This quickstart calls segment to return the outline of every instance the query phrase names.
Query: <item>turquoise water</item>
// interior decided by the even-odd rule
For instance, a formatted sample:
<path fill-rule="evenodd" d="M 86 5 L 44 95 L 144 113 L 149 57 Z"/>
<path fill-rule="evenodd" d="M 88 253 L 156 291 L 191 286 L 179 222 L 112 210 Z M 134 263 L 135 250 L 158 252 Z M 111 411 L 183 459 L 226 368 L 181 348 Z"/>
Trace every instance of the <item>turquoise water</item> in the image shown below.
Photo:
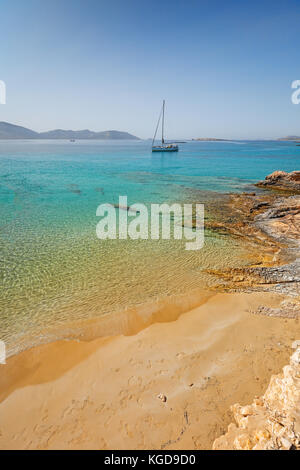
<path fill-rule="evenodd" d="M 38 338 L 49 327 L 65 324 L 72 320 L 98 317 L 124 308 L 208 285 L 211 280 L 205 273 L 207 268 L 225 266 L 241 259 L 242 249 L 235 241 L 208 236 L 203 251 L 186 253 L 182 242 L 175 241 L 118 241 L 100 242 L 96 237 L 96 209 L 101 202 L 118 203 L 119 195 L 127 195 L 129 204 L 140 202 L 147 204 L 153 203 L 191 201 L 204 202 L 206 197 L 217 198 L 218 193 L 254 190 L 251 184 L 277 169 L 288 171 L 299 169 L 300 149 L 292 143 L 276 142 L 191 142 L 181 145 L 179 154 L 152 154 L 150 150 L 151 142 L 106 142 L 0 141 L 1 263 L 1 276 L 2 284 L 0 322 L 0 338 L 12 346 L 28 333 Z"/>

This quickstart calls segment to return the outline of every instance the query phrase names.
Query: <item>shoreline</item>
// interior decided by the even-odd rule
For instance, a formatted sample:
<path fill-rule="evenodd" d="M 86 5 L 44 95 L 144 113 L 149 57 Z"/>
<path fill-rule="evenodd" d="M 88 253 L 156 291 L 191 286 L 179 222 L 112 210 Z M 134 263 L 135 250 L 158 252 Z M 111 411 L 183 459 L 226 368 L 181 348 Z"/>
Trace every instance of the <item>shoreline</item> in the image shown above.
<path fill-rule="evenodd" d="M 223 218 L 209 222 L 209 229 L 243 239 L 247 244 L 260 249 L 256 265 L 242 268 L 234 268 L 212 273 L 220 278 L 220 285 L 210 290 L 196 289 L 189 295 L 183 294 L 101 317 L 74 323 L 65 327 L 66 339 L 57 341 L 53 330 L 53 342 L 36 346 L 10 357 L 6 366 L 0 366 L 0 412 L 3 418 L 0 427 L 0 448 L 7 449 L 196 449 L 211 449 L 215 439 L 226 432 L 226 428 L 232 420 L 230 406 L 237 402 L 245 405 L 264 392 L 272 375 L 278 373 L 290 356 L 292 342 L 299 339 L 299 293 L 298 264 L 299 238 L 298 217 L 299 197 L 280 198 L 273 194 L 260 195 L 246 194 L 230 196 Z"/>
<path fill-rule="evenodd" d="M 50 236 L 48 249 L 41 247 L 42 257 L 32 255 L 31 267 L 19 260 L 17 272 L 6 277 L 3 306 L 5 312 L 2 316 L 1 338 L 6 344 L 9 356 L 29 347 L 37 345 L 39 338 L 43 342 L 78 336 L 80 338 L 81 331 L 78 325 L 88 325 L 90 319 L 102 322 L 104 331 L 99 334 L 108 335 L 122 333 L 128 334 L 127 329 L 132 317 L 152 316 L 157 317 L 152 321 L 159 321 L 159 316 L 166 316 L 168 320 L 191 308 L 187 297 L 193 297 L 193 288 L 204 290 L 218 280 L 205 272 L 207 267 L 232 265 L 239 266 L 241 258 L 244 265 L 249 263 L 247 253 L 242 244 L 231 239 L 209 233 L 206 239 L 206 249 L 192 254 L 183 248 L 184 241 L 127 241 L 111 240 L 104 244 L 97 242 L 94 232 L 87 231 L 81 236 L 74 235 L 75 243 L 62 232 L 57 236 L 54 245 Z M 181 203 L 198 200 L 215 200 L 215 192 L 182 190 L 179 200 Z M 174 306 L 175 296 L 181 293 L 186 306 Z M 38 250 L 40 233 L 37 237 L 27 242 Z M 11 247 L 7 242 L 4 255 L 9 259 Z M 222 206 L 223 195 L 218 195 L 218 205 Z M 32 270 L 32 275 L 26 276 L 26 269 Z M 28 249 L 28 260 L 34 250 Z M 199 300 L 194 305 L 200 304 L 203 300 L 198 294 Z M 148 325 L 141 319 L 141 327 Z M 24 276 L 24 281 L 19 288 L 20 281 Z M 136 330 L 136 318 L 132 329 Z M 170 311 L 170 305 L 177 313 Z M 108 326 L 114 324 L 114 328 Z"/>
<path fill-rule="evenodd" d="M 92 341 L 96 339 L 111 337 L 115 337 L 119 335 L 132 336 L 147 328 L 153 324 L 167 323 L 175 321 L 183 314 L 206 303 L 208 299 L 216 295 L 216 291 L 200 288 L 191 290 L 187 293 L 163 297 L 158 299 L 104 314 L 98 317 L 79 320 L 69 322 L 65 321 L 62 325 L 39 331 L 36 336 L 33 331 L 29 334 L 22 336 L 21 340 L 16 344 L 16 348 L 8 353 L 7 358 L 14 357 L 27 351 L 34 348 L 59 341 Z"/>

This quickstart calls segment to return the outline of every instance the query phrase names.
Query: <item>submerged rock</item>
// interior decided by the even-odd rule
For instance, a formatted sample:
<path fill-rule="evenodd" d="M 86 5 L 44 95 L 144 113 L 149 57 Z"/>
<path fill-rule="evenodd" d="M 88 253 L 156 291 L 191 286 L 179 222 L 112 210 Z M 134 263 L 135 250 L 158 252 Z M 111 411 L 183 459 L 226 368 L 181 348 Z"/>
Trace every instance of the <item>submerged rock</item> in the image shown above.
<path fill-rule="evenodd" d="M 237 404 L 233 405 L 232 409 L 237 425 L 233 424 L 229 425 L 227 433 L 216 440 L 213 445 L 213 450 L 271 450 L 275 449 L 288 450 L 300 450 L 300 348 L 299 345 L 291 357 L 290 364 L 283 368 L 283 373 L 272 377 L 266 392 L 262 398 L 255 399 L 252 405 L 244 406 Z"/>

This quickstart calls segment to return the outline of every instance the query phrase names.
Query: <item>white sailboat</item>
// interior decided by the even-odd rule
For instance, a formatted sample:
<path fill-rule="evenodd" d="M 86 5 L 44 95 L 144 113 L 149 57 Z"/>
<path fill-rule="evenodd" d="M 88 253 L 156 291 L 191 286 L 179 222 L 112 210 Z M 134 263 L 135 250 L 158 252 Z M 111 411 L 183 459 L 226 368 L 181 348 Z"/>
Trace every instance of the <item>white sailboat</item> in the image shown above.
<path fill-rule="evenodd" d="M 164 135 L 165 119 L 165 101 L 164 99 L 163 104 L 163 105 L 159 118 L 155 133 L 152 143 L 152 152 L 178 152 L 179 150 L 178 145 L 177 145 L 170 143 L 165 143 Z M 156 136 L 158 131 L 160 122 L 162 119 L 162 134 L 161 145 L 155 145 Z"/>

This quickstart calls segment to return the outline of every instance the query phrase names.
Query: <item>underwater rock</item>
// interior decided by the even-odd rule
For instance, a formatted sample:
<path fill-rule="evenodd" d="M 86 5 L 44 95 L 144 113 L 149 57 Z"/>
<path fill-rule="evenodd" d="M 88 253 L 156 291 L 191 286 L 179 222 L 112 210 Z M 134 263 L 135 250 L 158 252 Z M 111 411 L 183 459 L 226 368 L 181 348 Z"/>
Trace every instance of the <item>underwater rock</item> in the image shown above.
<path fill-rule="evenodd" d="M 68 190 L 73 193 L 79 195 L 83 194 L 81 193 L 83 192 L 79 189 L 78 185 L 74 184 L 71 184 L 67 186 Z"/>
<path fill-rule="evenodd" d="M 104 195 L 104 189 L 102 187 L 98 187 L 94 189 L 96 190 L 95 191 L 103 195 Z"/>
<path fill-rule="evenodd" d="M 117 209 L 129 212 L 129 213 L 140 214 L 140 211 L 133 208 L 129 206 L 124 206 L 117 204 L 113 204 L 112 206 L 116 209 Z"/>

